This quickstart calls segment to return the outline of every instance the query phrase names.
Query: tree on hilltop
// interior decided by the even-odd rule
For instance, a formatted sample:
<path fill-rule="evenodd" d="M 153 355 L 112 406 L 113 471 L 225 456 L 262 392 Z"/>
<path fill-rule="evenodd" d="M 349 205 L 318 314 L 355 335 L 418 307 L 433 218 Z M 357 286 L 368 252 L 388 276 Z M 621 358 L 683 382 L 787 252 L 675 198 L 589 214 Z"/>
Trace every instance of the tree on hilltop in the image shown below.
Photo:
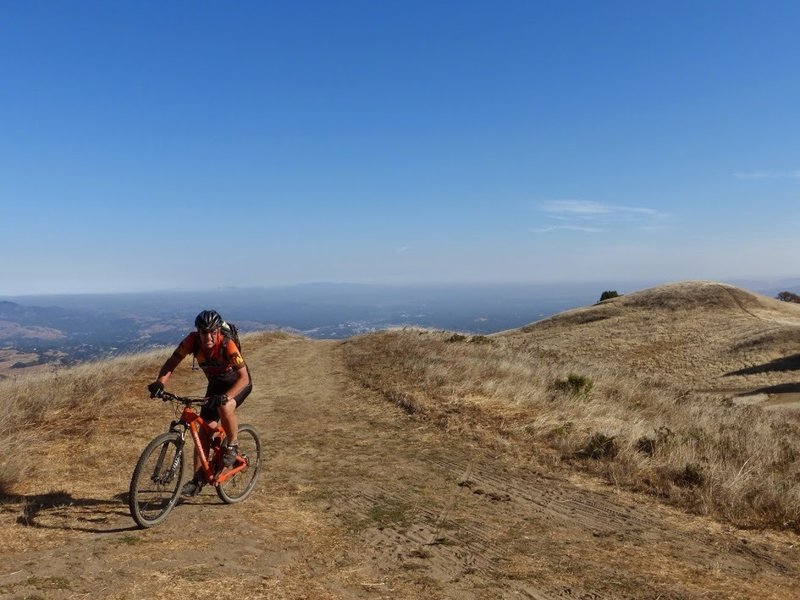
<path fill-rule="evenodd" d="M 787 291 L 782 291 L 776 295 L 776 299 L 787 302 L 797 303 L 800 304 L 800 295 Z"/>
<path fill-rule="evenodd" d="M 602 292 L 601 296 L 599 301 L 601 302 L 608 299 L 618 297 L 619 295 L 617 291 L 615 290 L 607 290 Z"/>

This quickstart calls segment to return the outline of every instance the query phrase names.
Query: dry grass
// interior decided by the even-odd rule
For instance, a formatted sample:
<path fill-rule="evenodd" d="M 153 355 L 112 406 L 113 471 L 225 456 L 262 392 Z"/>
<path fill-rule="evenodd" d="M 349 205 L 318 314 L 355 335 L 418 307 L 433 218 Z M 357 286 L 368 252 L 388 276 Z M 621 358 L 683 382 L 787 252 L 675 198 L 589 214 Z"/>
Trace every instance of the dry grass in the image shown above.
<path fill-rule="evenodd" d="M 0 467 L 0 495 L 10 495 L 15 485 L 35 472 L 49 457 L 48 449 L 56 442 L 71 438 L 79 445 L 81 440 L 97 433 L 94 426 L 103 410 L 119 406 L 122 399 L 142 396 L 143 384 L 153 377 L 164 357 L 164 350 L 127 356 L 111 360 L 84 364 L 76 367 L 22 375 L 0 381 L 0 401 L 4 418 L 0 427 L 0 435 L 10 448 L 15 448 L 14 460 L 4 461 Z"/>
<path fill-rule="evenodd" d="M 50 463 L 56 460 L 63 461 L 63 457 L 56 458 L 56 452 L 66 445 L 73 449 L 78 448 L 90 438 L 105 448 L 105 459 L 113 461 L 113 454 L 127 451 L 125 444 L 104 443 L 103 436 L 118 436 L 124 429 L 131 435 L 152 410 L 152 406 L 142 402 L 147 398 L 146 385 L 153 380 L 172 347 L 107 360 L 92 362 L 70 368 L 54 368 L 48 371 L 18 372 L 15 377 L 0 380 L 0 408 L 4 417 L 0 427 L 0 435 L 10 448 L 19 449 L 10 460 L 0 462 L 0 497 L 13 495 L 16 487 L 27 479 L 64 468 Z M 192 385 L 199 395 L 205 388 L 205 379 L 196 373 L 192 376 L 189 367 L 191 361 L 187 359 L 171 381 L 179 388 Z M 290 334 L 282 332 L 247 334 L 241 340 L 249 347 L 257 347 L 272 340 L 288 338 Z M 186 384 L 191 376 L 194 383 Z"/>
<path fill-rule="evenodd" d="M 617 485 L 647 492 L 672 503 L 743 526 L 800 529 L 800 418 L 797 410 L 777 412 L 734 404 L 723 386 L 774 384 L 795 374 L 765 369 L 761 375 L 731 376 L 738 369 L 768 364 L 787 351 L 787 333 L 800 333 L 800 311 L 733 287 L 701 283 L 659 288 L 565 314 L 518 331 L 488 338 L 415 330 L 386 332 L 355 338 L 345 346 L 349 368 L 363 383 L 413 413 L 484 444 L 490 444 L 524 462 L 536 458 L 589 470 Z"/>

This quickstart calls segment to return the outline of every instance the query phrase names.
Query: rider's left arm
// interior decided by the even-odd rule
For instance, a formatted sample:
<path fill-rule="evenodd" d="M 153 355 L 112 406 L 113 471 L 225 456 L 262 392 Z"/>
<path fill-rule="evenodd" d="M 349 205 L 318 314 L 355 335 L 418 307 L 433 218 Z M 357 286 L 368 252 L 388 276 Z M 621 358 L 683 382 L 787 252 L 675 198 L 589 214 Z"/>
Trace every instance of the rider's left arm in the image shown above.
<path fill-rule="evenodd" d="M 237 377 L 233 384 L 226 394 L 230 399 L 234 398 L 247 387 L 250 383 L 249 371 L 246 365 L 244 365 L 236 371 Z"/>
<path fill-rule="evenodd" d="M 233 368 L 238 376 L 228 391 L 226 395 L 230 398 L 234 398 L 246 388 L 250 383 L 249 370 L 236 344 L 231 340 L 227 340 L 226 352 L 225 353 L 228 358 L 229 363 Z"/>

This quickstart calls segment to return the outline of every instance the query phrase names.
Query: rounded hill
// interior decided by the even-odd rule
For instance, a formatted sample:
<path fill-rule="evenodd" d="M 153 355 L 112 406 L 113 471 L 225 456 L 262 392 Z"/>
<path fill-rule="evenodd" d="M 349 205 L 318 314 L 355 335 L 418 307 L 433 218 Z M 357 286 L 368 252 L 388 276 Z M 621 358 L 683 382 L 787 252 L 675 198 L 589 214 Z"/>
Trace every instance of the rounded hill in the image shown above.
<path fill-rule="evenodd" d="M 674 382 L 692 383 L 693 387 L 720 390 L 751 391 L 789 383 L 796 379 L 800 361 L 800 305 L 784 302 L 730 285 L 708 281 L 688 281 L 662 285 L 602 301 L 594 305 L 564 312 L 514 331 L 501 334 L 525 344 L 556 348 L 593 364 L 607 365 L 668 378 Z"/>

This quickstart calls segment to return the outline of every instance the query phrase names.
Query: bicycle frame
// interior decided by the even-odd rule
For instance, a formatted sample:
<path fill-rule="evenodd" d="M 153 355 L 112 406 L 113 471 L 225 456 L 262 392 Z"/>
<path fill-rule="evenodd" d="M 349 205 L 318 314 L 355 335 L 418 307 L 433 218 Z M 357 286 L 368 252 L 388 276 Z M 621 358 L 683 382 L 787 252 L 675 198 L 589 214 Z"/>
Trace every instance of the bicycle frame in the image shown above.
<path fill-rule="evenodd" d="M 233 466 L 227 469 L 222 466 L 222 451 L 216 451 L 213 465 L 208 458 L 214 434 L 217 434 L 217 440 L 220 446 L 225 437 L 225 430 L 219 425 L 215 428 L 210 426 L 191 406 L 186 405 L 183 410 L 180 419 L 171 423 L 170 431 L 178 431 L 185 443 L 185 435 L 188 430 L 194 442 L 200 461 L 205 482 L 216 486 L 248 467 L 248 459 L 243 456 L 237 456 Z M 200 435 L 201 430 L 209 440 L 208 444 L 203 444 Z"/>

